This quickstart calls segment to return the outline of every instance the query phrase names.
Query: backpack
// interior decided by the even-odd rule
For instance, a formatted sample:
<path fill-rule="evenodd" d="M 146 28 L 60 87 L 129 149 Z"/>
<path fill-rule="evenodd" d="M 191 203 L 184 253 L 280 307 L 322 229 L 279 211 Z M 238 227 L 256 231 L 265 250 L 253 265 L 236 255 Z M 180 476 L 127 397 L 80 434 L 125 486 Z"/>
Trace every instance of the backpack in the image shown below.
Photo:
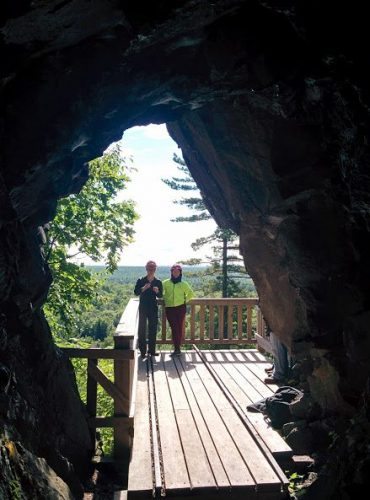
<path fill-rule="evenodd" d="M 264 413 L 269 417 L 272 426 L 276 428 L 281 428 L 286 423 L 292 421 L 292 415 L 290 411 L 290 403 L 303 394 L 302 391 L 290 386 L 283 386 L 278 388 L 276 392 L 272 396 L 265 398 L 264 402 L 265 404 L 265 409 Z"/>

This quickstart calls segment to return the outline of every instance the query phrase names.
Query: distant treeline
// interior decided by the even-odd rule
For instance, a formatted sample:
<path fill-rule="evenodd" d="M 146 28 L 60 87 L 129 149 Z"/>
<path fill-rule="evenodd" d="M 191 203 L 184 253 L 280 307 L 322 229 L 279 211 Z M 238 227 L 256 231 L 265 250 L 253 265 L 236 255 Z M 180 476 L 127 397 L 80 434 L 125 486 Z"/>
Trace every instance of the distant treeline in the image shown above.
<path fill-rule="evenodd" d="M 134 285 L 139 277 L 145 276 L 146 272 L 144 266 L 121 266 L 111 275 L 109 275 L 108 280 L 109 281 L 125 285 Z M 212 278 L 211 274 L 207 277 L 207 270 L 212 270 L 207 266 L 183 266 L 183 278 L 188 281 L 196 291 L 202 289 L 205 283 Z M 159 266 L 156 271 L 156 275 L 159 279 L 163 280 L 170 277 L 170 266 Z M 104 266 L 86 266 L 86 268 L 95 272 L 100 272 L 104 271 Z M 246 289 L 254 290 L 254 286 L 252 280 L 246 277 L 243 281 L 248 284 Z"/>
<path fill-rule="evenodd" d="M 118 283 L 127 285 L 131 284 L 135 284 L 138 278 L 146 275 L 145 266 L 120 266 L 113 274 L 108 276 L 108 281 L 112 281 Z M 203 280 L 203 273 L 207 268 L 207 266 L 183 266 L 183 277 L 194 286 L 198 285 L 198 281 Z M 156 275 L 161 281 L 170 277 L 170 270 L 171 266 L 159 266 L 156 271 Z M 95 272 L 100 272 L 104 271 L 104 266 L 86 266 L 86 268 Z"/>

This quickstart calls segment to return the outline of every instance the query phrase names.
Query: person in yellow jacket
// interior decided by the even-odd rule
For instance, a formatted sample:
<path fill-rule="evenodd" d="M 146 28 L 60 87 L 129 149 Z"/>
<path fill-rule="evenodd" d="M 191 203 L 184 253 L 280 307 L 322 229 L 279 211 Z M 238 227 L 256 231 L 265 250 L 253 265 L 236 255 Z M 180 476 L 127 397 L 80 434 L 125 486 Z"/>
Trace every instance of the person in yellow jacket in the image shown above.
<path fill-rule="evenodd" d="M 172 334 L 172 338 L 174 346 L 174 351 L 171 355 L 179 356 L 182 353 L 180 348 L 183 341 L 186 308 L 186 304 L 194 297 L 194 293 L 188 282 L 182 280 L 182 268 L 180 264 L 174 264 L 171 268 L 171 278 L 163 281 L 163 298 L 165 307 L 166 317 L 170 325 Z"/>

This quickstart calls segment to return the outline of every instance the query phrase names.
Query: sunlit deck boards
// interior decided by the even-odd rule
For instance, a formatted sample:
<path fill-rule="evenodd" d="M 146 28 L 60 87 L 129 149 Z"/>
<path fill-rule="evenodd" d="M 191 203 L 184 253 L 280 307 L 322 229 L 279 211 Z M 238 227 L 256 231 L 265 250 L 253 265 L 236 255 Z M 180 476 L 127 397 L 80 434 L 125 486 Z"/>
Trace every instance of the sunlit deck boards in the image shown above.
<path fill-rule="evenodd" d="M 264 377 L 264 359 L 256 350 L 246 351 L 210 351 L 202 353 L 212 367 L 211 373 L 198 354 L 192 351 L 175 359 L 163 353 L 153 361 L 153 372 L 149 363 L 141 361 L 139 367 L 135 417 L 135 433 L 132 458 L 129 472 L 128 499 L 141 498 L 150 498 L 154 490 L 159 498 L 164 493 L 172 498 L 191 496 L 197 496 L 205 500 L 216 498 L 244 498 L 275 499 L 282 498 L 287 480 L 270 453 L 289 453 L 289 449 L 277 433 L 267 427 L 261 415 L 247 413 L 254 425 L 249 430 L 235 409 L 235 404 L 239 405 L 239 411 L 252 401 L 257 401 L 271 394 L 276 387 L 266 387 L 262 381 Z M 227 387 L 229 398 L 223 391 L 223 384 Z M 152 417 L 152 427 L 149 418 L 150 412 Z"/>

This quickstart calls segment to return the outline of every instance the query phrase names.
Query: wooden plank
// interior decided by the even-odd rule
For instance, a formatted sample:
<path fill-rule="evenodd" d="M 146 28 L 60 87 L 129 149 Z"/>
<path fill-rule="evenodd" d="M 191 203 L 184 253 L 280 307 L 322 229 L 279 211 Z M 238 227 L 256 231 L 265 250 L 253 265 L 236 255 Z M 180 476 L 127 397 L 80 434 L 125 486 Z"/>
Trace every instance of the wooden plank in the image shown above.
<path fill-rule="evenodd" d="M 237 437 L 235 444 L 257 485 L 257 491 L 271 490 L 280 491 L 281 485 L 281 481 L 273 469 L 260 449 L 255 442 L 245 426 L 233 409 L 222 409 L 220 411 L 225 426 L 233 430 L 233 435 Z"/>
<path fill-rule="evenodd" d="M 259 393 L 253 387 L 235 368 L 232 363 L 228 362 L 222 358 L 220 363 L 215 363 L 212 365 L 214 369 L 238 403 L 240 407 L 247 416 L 249 420 L 271 452 L 277 458 L 286 458 L 292 456 L 292 450 L 287 444 L 277 431 L 272 428 L 266 421 L 262 413 L 254 413 L 246 410 L 246 406 L 262 399 Z M 215 358 L 220 354 L 210 351 Z"/>
<path fill-rule="evenodd" d="M 183 386 L 196 426 L 198 432 L 208 461 L 212 470 L 215 481 L 218 487 L 229 487 L 230 483 L 214 443 L 212 435 L 212 430 L 207 427 L 206 422 L 200 409 L 187 376 L 187 371 L 193 369 L 193 364 L 186 361 L 183 356 L 181 360 L 176 360 L 176 364 L 180 373 Z M 192 450 L 194 455 L 193 459 L 196 463 L 198 461 L 198 457 L 196 449 Z"/>
<path fill-rule="evenodd" d="M 190 322 L 190 340 L 192 343 L 195 339 L 195 306 L 196 305 L 192 304 L 190 306 L 191 313 Z"/>
<path fill-rule="evenodd" d="M 162 353 L 158 361 L 153 361 L 155 387 L 158 407 L 160 437 L 163 457 L 166 488 L 170 490 L 183 491 L 190 491 L 190 483 L 176 422 L 175 414 L 168 388 L 166 374 L 166 366 L 172 363 L 172 359 L 168 354 L 164 355 Z"/>
<path fill-rule="evenodd" d="M 228 340 L 233 340 L 233 306 L 232 304 L 228 306 L 227 319 L 227 326 Z"/>
<path fill-rule="evenodd" d="M 195 423 L 181 379 L 182 372 L 178 373 L 175 364 L 175 359 L 172 363 L 166 363 L 166 373 L 168 386 L 171 397 L 182 447 L 192 489 L 196 488 L 200 488 L 214 489 L 216 486 L 216 482 L 197 427 Z"/>
<path fill-rule="evenodd" d="M 136 498 L 137 494 L 141 492 L 151 496 L 153 486 L 152 479 L 152 466 L 151 457 L 150 434 L 149 422 L 148 399 L 147 379 L 146 372 L 146 361 L 139 360 L 136 396 L 136 408 L 134 420 L 135 425 L 135 429 L 131 459 L 129 467 L 128 482 L 128 499 Z"/>
<path fill-rule="evenodd" d="M 129 300 L 129 301 L 122 315 L 118 324 L 115 332 L 114 337 L 125 337 L 126 339 L 133 340 L 137 332 L 138 316 L 139 298 L 133 298 Z"/>
<path fill-rule="evenodd" d="M 98 359 L 109 359 L 124 360 L 133 359 L 135 354 L 134 350 L 124 350 L 108 348 L 90 348 L 86 349 L 80 348 L 61 348 L 66 355 L 70 358 L 75 358 Z"/>
<path fill-rule="evenodd" d="M 208 352 L 211 357 L 210 361 L 215 361 L 212 365 L 221 379 L 227 386 L 230 391 L 234 384 L 242 390 L 247 399 L 246 404 L 258 401 L 263 397 L 254 387 L 250 381 L 241 375 L 239 371 L 235 367 L 233 361 L 232 363 L 226 358 L 225 353 L 209 351 Z M 207 351 L 202 351 L 202 354 L 206 355 Z M 209 360 L 208 356 L 206 360 Z"/>
<path fill-rule="evenodd" d="M 266 385 L 263 380 L 268 376 L 261 367 L 257 367 L 255 362 L 237 362 L 234 366 L 238 369 L 241 374 L 251 382 L 259 393 L 261 394 L 262 398 L 271 396 L 278 388 L 279 386 L 275 384 Z"/>
<path fill-rule="evenodd" d="M 167 355 L 162 354 L 158 362 L 154 362 L 154 376 L 160 419 L 160 433 L 165 465 L 165 471 L 167 494 L 171 496 L 189 491 L 205 500 L 215 500 L 225 494 L 231 498 L 255 498 L 254 476 L 261 479 L 257 494 L 259 499 L 274 499 L 281 498 L 280 485 L 273 477 L 274 472 L 250 448 L 247 440 L 253 437 L 245 437 L 246 430 L 227 400 L 223 403 L 221 398 L 226 399 L 205 366 L 194 352 L 188 352 L 180 358 L 173 360 Z M 132 461 L 130 466 L 128 499 L 150 496 L 151 490 L 147 480 L 146 490 L 140 485 L 148 474 L 143 474 L 142 459 L 138 459 L 134 468 L 136 439 L 142 438 L 149 433 L 139 431 L 135 417 L 136 429 Z M 200 449 L 213 472 L 217 466 L 219 472 L 214 472 L 213 477 L 218 483 L 219 493 L 213 493 L 215 486 L 202 487 L 201 476 L 195 467 L 199 464 Z M 189 469 L 190 459 L 192 464 L 189 470 L 194 482 L 189 481 L 187 486 L 169 483 L 168 478 L 169 469 L 176 468 L 182 459 Z M 233 355 L 228 354 L 223 358 L 226 365 L 233 365 Z M 137 476 L 138 489 L 130 491 L 133 483 L 132 474 Z M 166 395 L 162 385 L 165 380 L 172 393 Z M 137 393 L 137 412 L 141 406 L 139 392 Z M 175 421 L 180 434 L 170 424 L 171 419 Z M 143 450 L 150 450 L 150 445 L 143 443 Z M 223 369 L 214 359 L 212 366 L 218 366 Z M 221 402 L 220 409 L 216 410 L 215 405 Z M 176 433 L 181 445 L 176 444 Z M 170 465 L 166 464 L 166 459 L 170 458 Z M 245 477 L 251 482 L 245 484 Z M 248 467 L 252 468 L 248 477 Z M 175 364 L 180 374 L 178 377 Z M 230 490 L 229 483 L 234 487 Z M 182 455 L 184 450 L 186 460 Z M 223 482 L 218 479 L 223 476 Z M 212 351 L 209 355 L 214 358 Z M 227 481 L 229 475 L 231 482 Z"/>
<path fill-rule="evenodd" d="M 247 339 L 250 340 L 252 339 L 252 312 L 253 310 L 251 306 L 247 306 Z"/>
<path fill-rule="evenodd" d="M 219 340 L 223 340 L 224 336 L 224 306 L 222 305 L 220 306 L 218 306 L 218 326 Z"/>
<path fill-rule="evenodd" d="M 211 303 L 209 306 L 209 335 L 210 342 L 212 342 L 214 338 L 214 315 L 215 309 L 213 305 Z"/>
<path fill-rule="evenodd" d="M 270 385 L 266 385 L 263 381 L 267 376 L 263 368 L 268 365 L 265 363 L 259 363 L 252 358 L 252 361 L 246 357 L 248 353 L 242 353 L 236 350 L 234 351 L 212 351 L 213 355 L 221 356 L 220 361 L 226 361 L 232 364 L 233 367 L 238 370 L 247 383 L 254 388 L 258 395 L 252 397 L 254 401 L 259 400 L 255 398 L 261 399 L 272 395 L 278 387 L 274 384 Z M 246 391 L 248 387 L 246 386 Z"/>
<path fill-rule="evenodd" d="M 237 305 L 237 333 L 238 339 L 241 343 L 243 336 L 243 306 L 244 305 L 241 304 Z"/>
<path fill-rule="evenodd" d="M 237 350 L 240 351 L 244 353 L 248 360 L 253 361 L 260 363 L 264 363 L 269 362 L 271 363 L 271 356 L 267 357 L 260 352 L 257 348 L 249 348 L 247 349 L 241 349 Z"/>
<path fill-rule="evenodd" d="M 212 365 L 207 363 L 207 369 L 213 374 L 214 380 L 214 384 L 222 390 L 227 398 L 232 404 L 233 412 L 230 412 L 230 415 L 233 415 L 240 420 L 240 421 L 249 434 L 253 442 L 271 468 L 272 472 L 279 480 L 280 487 L 276 491 L 280 492 L 282 487 L 282 490 L 287 491 L 288 480 L 274 459 L 271 453 L 259 435 L 250 423 L 249 420 L 243 412 L 229 391 L 216 374 Z M 274 484 L 269 479 L 265 485 L 268 489 L 275 488 Z M 212 384 L 208 381 L 207 383 L 211 388 L 211 392 L 213 396 Z M 199 352 L 200 358 L 204 358 L 203 354 Z M 250 448 L 247 453 L 250 454 Z M 267 493 L 263 493 L 264 496 Z M 260 465 L 262 465 L 262 461 Z"/>
<path fill-rule="evenodd" d="M 114 398 L 114 416 L 129 416 L 134 407 L 131 403 L 133 394 L 133 386 L 136 375 L 136 370 L 137 356 L 134 356 L 129 359 L 117 359 L 114 363 L 114 385 L 107 379 L 103 378 L 99 381 L 107 392 Z M 122 352 L 132 351 L 136 348 L 136 344 L 138 325 L 138 317 L 139 299 L 137 298 L 129 301 L 122 315 L 114 336 L 114 343 L 115 349 L 122 350 Z M 132 442 L 132 437 L 126 424 L 122 421 L 117 420 L 114 424 L 114 456 L 116 461 L 124 461 L 129 458 Z"/>
<path fill-rule="evenodd" d="M 204 340 L 205 326 L 205 305 L 203 304 L 201 304 L 199 314 L 199 337 L 201 342 L 205 341 Z"/>
<path fill-rule="evenodd" d="M 197 401 L 200 410 L 209 429 L 212 429 L 212 434 L 215 446 L 232 487 L 243 487 L 251 493 L 255 488 L 255 483 L 231 436 L 232 430 L 225 427 L 220 415 L 220 406 L 226 409 L 231 407 L 227 402 L 219 404 L 224 397 L 219 388 L 214 381 L 212 377 L 206 380 L 202 373 L 203 363 L 198 358 L 198 362 L 194 365 L 196 369 L 188 371 L 188 378 Z"/>

